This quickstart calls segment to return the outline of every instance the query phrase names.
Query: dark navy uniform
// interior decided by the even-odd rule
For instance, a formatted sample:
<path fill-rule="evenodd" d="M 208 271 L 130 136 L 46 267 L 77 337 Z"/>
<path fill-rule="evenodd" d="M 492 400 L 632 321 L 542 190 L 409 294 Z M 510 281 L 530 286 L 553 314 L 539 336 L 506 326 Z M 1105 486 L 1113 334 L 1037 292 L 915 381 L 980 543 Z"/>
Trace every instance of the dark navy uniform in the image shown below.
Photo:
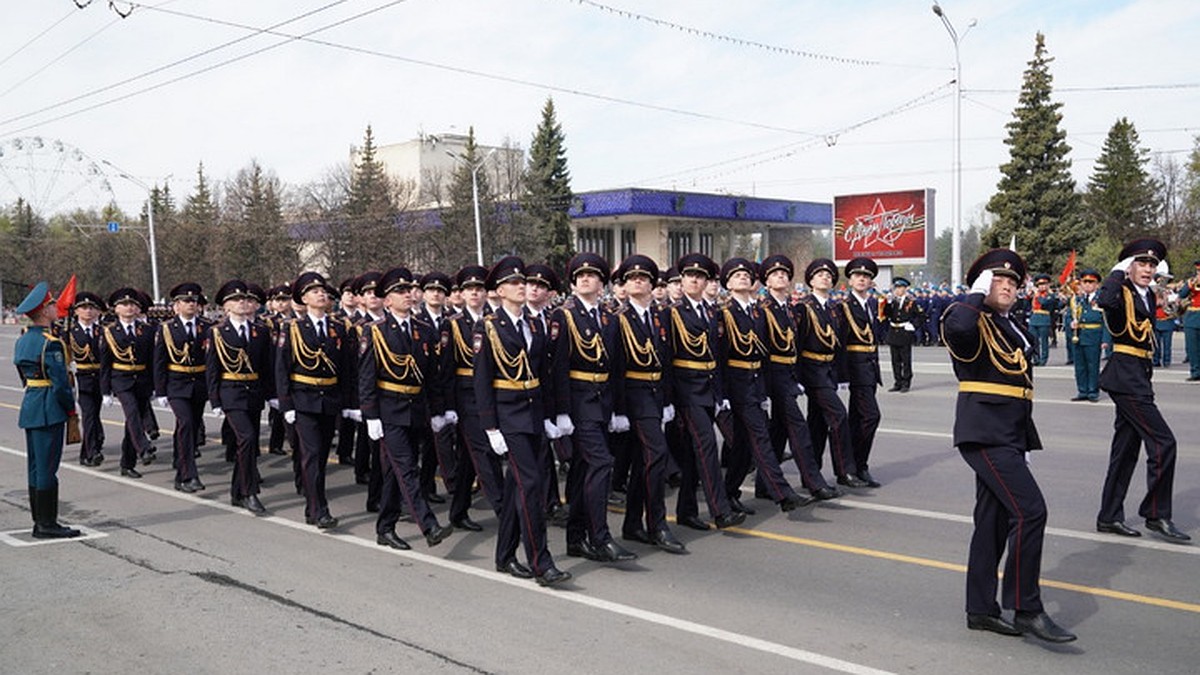
<path fill-rule="evenodd" d="M 147 436 L 147 417 L 154 386 L 151 369 L 155 338 L 153 329 L 144 323 L 136 322 L 127 325 L 117 320 L 104 328 L 101 349 L 100 387 L 102 395 L 115 397 L 120 403 L 125 419 L 120 466 L 124 475 L 140 479 L 140 475 L 135 468 L 139 457 L 148 462 L 153 460 L 155 450 Z M 108 305 L 113 306 L 120 302 L 134 302 L 144 310 L 146 306 L 142 294 L 132 289 L 123 288 L 110 295 Z"/>
<path fill-rule="evenodd" d="M 198 313 L 187 323 L 180 316 L 160 323 L 156 332 L 153 370 L 156 396 L 167 399 L 176 421 L 173 442 L 176 489 L 193 492 L 204 487 L 199 481 L 195 458 L 199 428 L 202 424 L 203 409 L 208 400 L 206 380 L 205 347 L 209 325 Z M 175 300 L 189 299 L 205 304 L 200 286 L 193 283 L 183 283 L 172 289 L 169 294 Z"/>
<path fill-rule="evenodd" d="M 882 384 L 878 350 L 878 299 L 871 296 L 860 298 L 852 289 L 840 304 L 841 312 L 838 317 L 838 337 L 844 353 L 839 360 L 839 382 L 848 382 L 850 393 L 848 409 L 850 437 L 858 477 L 874 487 L 879 484 L 869 472 L 869 460 L 881 414 L 877 400 L 877 387 Z M 868 258 L 857 258 L 846 265 L 846 275 L 865 274 L 874 279 L 877 269 L 876 263 Z"/>
<path fill-rule="evenodd" d="M 81 431 L 80 463 L 86 466 L 98 466 L 104 459 L 102 450 L 105 437 L 100 417 L 102 397 L 100 383 L 100 353 L 103 328 L 98 320 L 85 327 L 78 321 L 72 320 L 65 339 L 71 360 L 75 365 L 76 394 L 78 400 Z M 103 300 L 93 293 L 82 292 L 77 295 L 73 309 L 90 304 L 102 312 L 106 309 Z"/>
<path fill-rule="evenodd" d="M 915 340 L 915 326 L 924 320 L 922 310 L 913 298 L 906 294 L 895 295 L 880 307 L 880 318 L 888 323 L 886 341 L 890 349 L 894 383 L 890 391 L 907 392 L 911 386 L 912 376 L 912 347 Z M 897 277 L 893 282 L 893 286 L 907 288 L 911 285 L 905 278 Z"/>

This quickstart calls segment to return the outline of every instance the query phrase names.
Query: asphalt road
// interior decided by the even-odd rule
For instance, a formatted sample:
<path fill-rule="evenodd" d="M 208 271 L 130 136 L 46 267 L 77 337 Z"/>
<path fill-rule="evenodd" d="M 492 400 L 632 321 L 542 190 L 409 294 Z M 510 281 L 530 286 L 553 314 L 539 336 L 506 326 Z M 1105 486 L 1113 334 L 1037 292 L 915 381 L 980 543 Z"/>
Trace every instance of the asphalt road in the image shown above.
<path fill-rule="evenodd" d="M 208 490 L 193 496 L 173 491 L 169 433 L 158 440 L 159 459 L 138 482 L 118 476 L 119 408 L 105 409 L 108 460 L 97 470 L 79 466 L 76 446 L 68 447 L 60 474 L 63 522 L 84 526 L 94 535 L 80 541 L 29 544 L 23 436 L 15 423 L 21 395 L 11 361 L 15 329 L 0 328 L 0 532 L 15 533 L 0 543 L 0 672 L 7 673 L 487 672 L 1024 673 L 1194 673 L 1200 670 L 1200 546 L 1177 546 L 1150 536 L 1131 541 L 1093 532 L 1112 426 L 1112 403 L 1070 403 L 1074 384 L 1060 348 L 1037 374 L 1036 421 L 1048 450 L 1034 454 L 1033 466 L 1051 510 L 1043 563 L 1043 596 L 1050 614 L 1081 637 L 1065 647 L 966 630 L 964 610 L 964 569 L 973 500 L 973 475 L 949 443 L 955 389 L 945 351 L 918 347 L 914 389 L 906 394 L 880 393 L 884 417 L 871 468 L 884 487 L 785 515 L 763 500 L 751 500 L 760 512 L 734 531 L 702 533 L 675 527 L 692 553 L 678 557 L 628 543 L 643 556 L 633 563 L 612 567 L 566 557 L 563 530 L 551 528 L 551 552 L 576 579 L 551 591 L 492 571 L 495 520 L 484 507 L 472 512 L 486 531 L 458 534 L 431 550 L 410 522 L 397 528 L 416 548 L 406 554 L 375 546 L 373 520 L 350 468 L 330 465 L 331 510 L 343 524 L 330 534 L 303 524 L 303 501 L 292 491 L 289 458 L 263 456 L 267 518 L 228 506 L 229 466 L 211 441 L 199 462 Z M 1195 536 L 1200 535 L 1200 386 L 1185 382 L 1184 366 L 1156 373 L 1158 402 L 1180 441 L 1174 522 Z M 1133 517 L 1144 490 L 1141 466 L 1125 507 Z M 160 410 L 160 422 L 169 430 L 172 417 Z M 209 419 L 209 436 L 216 437 L 219 423 Z"/>

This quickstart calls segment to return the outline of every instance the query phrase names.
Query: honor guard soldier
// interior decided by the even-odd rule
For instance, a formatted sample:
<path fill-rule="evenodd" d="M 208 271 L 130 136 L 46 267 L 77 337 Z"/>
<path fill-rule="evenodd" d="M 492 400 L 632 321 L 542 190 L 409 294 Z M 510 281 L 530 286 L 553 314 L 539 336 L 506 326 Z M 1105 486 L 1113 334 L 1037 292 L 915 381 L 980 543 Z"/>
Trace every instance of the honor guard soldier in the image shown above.
<path fill-rule="evenodd" d="M 768 293 L 761 306 L 767 329 L 764 343 L 767 353 L 766 383 L 771 410 L 771 425 L 772 445 L 777 458 L 782 458 L 785 444 L 789 446 L 803 485 L 818 500 L 829 500 L 839 496 L 839 492 L 825 481 L 814 453 L 810 431 L 797 402 L 797 396 L 805 392 L 799 378 L 798 362 L 797 325 L 791 302 L 794 273 L 794 264 L 787 256 L 776 254 L 765 259 L 759 268 L 760 278 Z M 766 487 L 756 480 L 756 496 L 770 497 Z"/>
<path fill-rule="evenodd" d="M 1038 351 L 1034 365 L 1039 367 L 1047 364 L 1053 327 L 1053 315 L 1058 309 L 1059 302 L 1057 296 L 1050 291 L 1050 277 L 1045 274 L 1039 274 L 1034 278 L 1035 290 L 1031 300 L 1031 312 L 1028 324 L 1037 341 Z"/>
<path fill-rule="evenodd" d="M 1013 636 L 1030 633 L 1045 641 L 1060 643 L 1075 640 L 1076 636 L 1057 625 L 1043 610 L 1039 578 L 1047 512 L 1044 498 L 1030 470 L 1027 453 L 1042 447 L 1032 416 L 1033 404 L 1032 370 L 1027 358 L 1037 350 L 1032 335 L 1008 315 L 1027 268 L 1019 255 L 1006 249 L 994 249 L 981 256 L 970 266 L 966 280 L 971 290 L 964 301 L 951 305 L 943 318 L 943 335 L 959 385 L 952 442 L 976 475 L 975 529 L 971 540 L 967 574 L 967 628 Z M 1008 550 L 1001 594 L 1002 607 L 1016 611 L 1012 622 L 1001 616 L 1001 604 L 996 603 L 997 571 L 1006 546 Z"/>
<path fill-rule="evenodd" d="M 438 338 L 432 326 L 415 318 L 412 313 L 412 287 L 417 283 L 408 268 L 396 267 L 384 272 L 371 292 L 385 303 L 386 317 L 362 326 L 358 352 L 358 397 L 368 439 L 378 441 L 383 468 L 383 483 L 376 529 L 377 544 L 403 550 L 411 548 L 394 530 L 403 505 L 421 529 L 429 546 L 437 546 L 453 532 L 453 528 L 440 525 L 425 500 L 419 484 L 415 439 L 429 424 L 429 414 L 427 382 L 435 381 Z"/>
<path fill-rule="evenodd" d="M 73 308 L 75 320 L 71 325 L 67 341 L 71 360 L 75 365 L 76 391 L 80 411 L 81 435 L 80 463 L 85 466 L 98 467 L 104 459 L 102 452 L 104 433 L 100 417 L 100 411 L 102 399 L 100 383 L 100 358 L 102 331 L 99 318 L 107 310 L 104 301 L 94 293 L 84 291 L 77 294 Z"/>
<path fill-rule="evenodd" d="M 1166 246 L 1156 239 L 1139 239 L 1127 244 L 1119 254 L 1120 260 L 1101 284 L 1098 301 L 1113 342 L 1113 352 L 1100 376 L 1100 387 L 1114 400 L 1116 416 L 1115 428 L 1097 523 L 1098 531 L 1127 536 L 1139 536 L 1140 532 L 1124 524 L 1124 502 L 1142 445 L 1147 449 L 1146 470 L 1147 493 L 1138 510 L 1147 527 L 1171 541 L 1187 541 L 1191 538 L 1176 528 L 1171 519 L 1176 453 L 1176 439 L 1155 403 L 1152 382 L 1153 320 L 1156 301 L 1150 285 L 1159 262 L 1166 259 Z"/>
<path fill-rule="evenodd" d="M 252 294 L 247 283 L 237 278 L 223 283 L 214 299 L 224 310 L 226 318 L 210 328 L 206 354 L 206 373 L 209 402 L 214 412 L 224 416 L 235 441 L 235 456 L 230 488 L 232 505 L 244 507 L 256 515 L 263 515 L 266 511 L 259 498 L 261 479 L 257 468 L 256 455 L 262 409 L 269 404 L 274 411 L 280 406 L 275 394 L 275 387 L 272 333 L 267 327 L 254 321 Z"/>
<path fill-rule="evenodd" d="M 765 409 L 768 399 L 764 369 L 770 358 L 764 340 L 769 339 L 766 312 L 755 303 L 751 294 L 758 276 L 757 266 L 748 260 L 736 257 L 726 261 L 721 270 L 721 283 L 730 293 L 729 300 L 719 314 L 723 327 L 717 350 L 717 359 L 734 418 L 734 437 L 726 440 L 729 444 L 726 460 L 725 489 L 733 509 L 751 515 L 755 512 L 740 503 L 740 488 L 752 465 L 757 467 L 757 483 L 760 490 L 786 512 L 811 503 L 813 499 L 798 496 L 785 477 L 771 445 L 768 416 Z"/>
<path fill-rule="evenodd" d="M 530 321 L 538 323 L 544 334 L 549 334 L 549 319 L 551 301 L 560 287 L 559 277 L 549 265 L 535 263 L 526 266 L 526 308 Z M 544 444 L 549 445 L 552 451 L 546 453 L 546 470 L 548 478 L 546 486 L 546 515 L 549 523 L 562 527 L 566 526 L 570 511 L 563 505 L 560 495 L 556 457 L 561 457 L 563 462 L 567 462 L 572 454 L 570 439 L 561 437 L 556 439 L 544 438 Z"/>
<path fill-rule="evenodd" d="M 205 489 L 198 476 L 195 458 L 198 427 L 202 421 L 204 407 L 208 399 L 206 379 L 205 346 L 209 324 L 199 316 L 199 307 L 206 303 L 200 285 L 186 281 L 171 289 L 170 293 L 176 317 L 160 323 L 156 332 L 153 373 L 157 402 L 162 407 L 169 407 L 174 415 L 176 422 L 173 440 L 175 476 L 174 485 L 176 490 L 192 493 Z"/>
<path fill-rule="evenodd" d="M 808 420 L 814 455 L 819 466 L 827 438 L 838 484 L 856 488 L 867 487 L 867 483 L 858 477 L 851 445 L 848 413 L 837 392 L 839 383 L 835 362 L 842 348 L 838 340 L 835 307 L 828 295 L 837 279 L 838 271 L 833 261 L 826 258 L 817 258 L 810 262 L 805 272 L 805 282 L 811 289 L 809 296 L 796 306 L 797 342 L 799 349 L 800 376 L 808 397 Z"/>
<path fill-rule="evenodd" d="M 717 265 L 706 254 L 690 253 L 681 257 L 676 264 L 682 278 L 682 299 L 664 312 L 663 319 L 667 327 L 667 348 L 671 357 L 670 396 L 676 407 L 677 420 L 685 439 L 682 445 L 695 454 L 680 458 L 681 475 L 676 508 L 677 522 L 692 529 L 709 530 L 709 524 L 699 518 L 695 494 L 698 483 L 703 487 L 710 512 L 718 528 L 725 529 L 745 522 L 746 513 L 732 511 L 722 478 L 714 429 L 715 413 L 729 408 L 715 356 L 715 350 L 723 328 L 717 316 L 711 314 L 704 301 L 704 293 L 709 279 L 715 279 L 719 272 Z"/>
<path fill-rule="evenodd" d="M 420 460 L 420 476 L 422 491 L 428 502 L 436 504 L 445 503 L 446 499 L 436 492 L 436 474 L 440 471 L 447 491 L 452 491 L 455 485 L 456 457 L 454 438 L 456 433 L 455 421 L 443 419 L 434 421 L 438 429 L 430 428 L 431 434 L 426 434 L 424 446 L 425 453 Z M 446 300 L 452 281 L 443 273 L 435 271 L 421 276 L 414 287 L 421 291 L 421 304 L 413 304 L 413 314 L 418 320 L 427 324 L 433 329 L 435 337 L 440 338 L 442 324 L 452 313 L 446 309 Z"/>
<path fill-rule="evenodd" d="M 1091 268 L 1080 273 L 1080 291 L 1071 298 L 1069 305 L 1070 316 L 1068 325 L 1071 330 L 1070 340 L 1075 344 L 1074 371 L 1078 394 L 1071 401 L 1088 401 L 1095 402 L 1099 400 L 1099 379 L 1101 355 L 1101 346 L 1104 341 L 1103 313 L 1098 304 L 1098 285 L 1101 280 L 1100 274 Z"/>
<path fill-rule="evenodd" d="M 571 257 L 566 271 L 574 293 L 551 314 L 549 330 L 550 370 L 553 376 L 552 404 L 557 430 L 570 437 L 573 450 L 566 486 L 567 499 L 570 511 L 567 527 L 567 554 L 603 562 L 629 561 L 638 557 L 614 541 L 607 523 L 607 496 L 612 477 L 613 459 L 605 432 L 629 431 L 629 419 L 613 412 L 612 389 L 609 383 L 618 326 L 608 310 L 600 306 L 600 295 L 609 279 L 610 266 L 600 255 L 584 252 Z"/>
<path fill-rule="evenodd" d="M 850 392 L 848 410 L 851 443 L 858 477 L 870 487 L 879 487 L 880 483 L 869 472 L 869 460 L 881 415 L 877 400 L 877 387 L 882 384 L 878 352 L 878 300 L 870 293 L 878 270 L 877 264 L 869 258 L 860 257 L 849 261 L 845 271 L 850 284 L 850 293 L 840 305 L 839 328 L 839 341 L 845 351 L 843 358 L 839 360 L 839 382 L 848 382 Z"/>
<path fill-rule="evenodd" d="M 301 480 L 306 503 L 306 522 L 322 529 L 335 528 L 338 522 L 329 512 L 325 491 L 326 468 L 336 424 L 345 411 L 352 409 L 355 393 L 348 389 L 355 382 L 351 374 L 355 344 L 344 323 L 327 315 L 333 290 L 319 273 L 310 271 L 300 275 L 293 284 L 293 300 L 306 306 L 306 318 L 288 321 L 278 337 L 275 373 L 276 389 L 285 421 L 295 425 L 300 453 Z"/>
<path fill-rule="evenodd" d="M 624 281 L 628 303 L 616 312 L 617 338 L 613 354 L 613 392 L 615 413 L 629 419 L 632 431 L 632 457 L 622 535 L 624 539 L 651 545 L 673 554 L 686 554 L 686 547 L 672 533 L 666 521 L 665 495 L 668 448 L 662 425 L 674 419 L 675 409 L 667 398 L 669 370 L 663 367 L 667 357 L 666 330 L 651 293 L 658 276 L 657 265 L 647 256 L 635 254 L 625 259 L 618 267 L 613 276 Z"/>
<path fill-rule="evenodd" d="M 356 484 L 367 485 L 366 511 L 378 513 L 383 487 L 383 459 L 380 453 L 380 441 L 370 439 L 366 432 L 365 422 L 360 412 L 341 419 L 338 440 L 338 452 L 350 454 L 352 445 Z M 370 324 L 386 318 L 385 299 L 375 294 L 382 272 L 368 271 L 357 277 L 351 284 L 358 303 L 358 309 L 352 321 L 356 345 L 368 333 Z M 358 370 L 356 365 L 355 376 Z"/>
<path fill-rule="evenodd" d="M 903 277 L 896 277 L 893 281 L 892 297 L 880 309 L 880 319 L 888 324 L 886 339 L 889 346 L 894 379 L 894 384 L 889 391 L 908 392 L 911 386 L 912 374 L 912 346 L 915 340 L 916 323 L 923 320 L 920 308 L 907 293 L 911 283 Z"/>
<path fill-rule="evenodd" d="M 149 408 L 154 386 L 153 377 L 150 367 L 153 361 L 154 331 L 136 318 L 146 309 L 144 294 L 132 288 L 121 288 L 111 294 L 107 300 L 118 319 L 104 328 L 101 349 L 100 385 L 105 405 L 111 405 L 114 397 L 119 401 L 125 418 L 120 467 L 122 476 L 142 478 L 136 467 L 139 458 L 147 464 L 153 461 L 156 451 L 147 436 L 145 417 Z"/>
<path fill-rule="evenodd" d="M 65 349 L 62 341 L 52 335 L 51 326 L 58 317 L 58 308 L 46 282 L 39 282 L 17 307 L 15 313 L 28 316 L 32 325 L 16 340 L 13 361 L 25 390 L 19 412 L 18 426 L 26 432 L 28 493 L 34 527 L 31 534 L 35 538 L 71 538 L 80 536 L 80 530 L 58 524 L 58 484 L 57 473 L 61 460 L 67 419 L 75 414 L 75 398 L 69 382 Z"/>
<path fill-rule="evenodd" d="M 474 386 L 480 420 L 493 453 L 508 458 L 495 560 L 497 569 L 516 576 L 523 576 L 520 569 L 511 565 L 519 542 L 524 544 L 529 570 L 540 585 L 547 586 L 566 582 L 572 575 L 557 568 L 548 549 L 544 511 L 545 449 L 539 438 L 544 432 L 558 432 L 549 418 L 549 407 L 543 398 L 542 380 L 547 377 L 547 336 L 526 320 L 523 309 L 525 298 L 524 264 L 519 257 L 508 256 L 496 263 L 487 276 L 486 289 L 497 293 L 500 303 L 496 311 L 477 322 L 473 339 L 474 361 Z"/>
<path fill-rule="evenodd" d="M 292 302 L 290 284 L 280 284 L 267 290 L 268 297 L 266 322 L 270 330 L 272 348 L 276 344 L 279 332 L 286 321 L 294 316 L 291 310 Z M 277 399 L 270 399 L 275 403 L 268 409 L 268 423 L 269 427 L 268 450 L 271 455 L 287 455 L 284 445 L 285 439 L 289 441 L 289 447 L 295 449 L 294 430 L 289 433 L 289 426 L 285 424 L 282 415 L 279 411 Z"/>
<path fill-rule="evenodd" d="M 1185 349 L 1187 361 L 1189 365 L 1189 374 L 1187 381 L 1200 381 L 1200 259 L 1193 262 L 1194 274 L 1183 283 L 1180 293 L 1180 301 L 1184 304 L 1182 308 L 1183 315 L 1182 320 L 1185 342 Z"/>

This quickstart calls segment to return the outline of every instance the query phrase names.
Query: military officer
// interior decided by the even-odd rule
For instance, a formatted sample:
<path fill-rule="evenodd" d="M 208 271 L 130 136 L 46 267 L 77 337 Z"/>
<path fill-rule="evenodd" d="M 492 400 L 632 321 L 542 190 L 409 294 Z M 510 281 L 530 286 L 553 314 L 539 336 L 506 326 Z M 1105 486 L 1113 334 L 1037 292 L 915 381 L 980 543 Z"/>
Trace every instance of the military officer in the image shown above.
<path fill-rule="evenodd" d="M 1053 329 L 1053 315 L 1058 308 L 1058 297 L 1050 291 L 1050 277 L 1045 274 L 1039 274 L 1034 278 L 1035 290 L 1030 300 L 1031 308 L 1028 325 L 1035 336 L 1037 341 L 1038 351 L 1036 359 L 1033 365 L 1038 366 L 1046 365 L 1050 347 L 1050 340 Z"/>
<path fill-rule="evenodd" d="M 423 453 L 420 459 L 420 479 L 422 490 L 428 502 L 438 504 L 445 503 L 446 498 L 437 493 L 436 476 L 439 470 L 447 490 L 453 490 L 455 485 L 456 455 L 454 440 L 456 433 L 456 418 L 452 420 L 435 420 L 436 429 L 430 429 L 421 445 Z M 452 282 L 445 273 L 434 271 L 421 276 L 413 290 L 420 289 L 421 300 L 418 305 L 414 299 L 413 313 L 416 318 L 433 328 L 435 336 L 440 336 L 442 323 L 452 314 L 446 307 L 446 299 Z"/>
<path fill-rule="evenodd" d="M 1182 321 L 1185 340 L 1185 352 L 1190 371 L 1186 381 L 1200 381 L 1200 259 L 1193 262 L 1194 274 L 1185 281 L 1180 291 L 1180 300 L 1183 314 Z"/>
<path fill-rule="evenodd" d="M 342 444 L 353 445 L 353 460 L 356 484 L 367 486 L 366 511 L 378 513 L 383 487 L 383 466 L 379 440 L 369 439 L 361 414 L 350 413 L 339 424 L 339 453 L 343 451 Z M 358 276 L 351 284 L 359 306 L 352 320 L 352 331 L 357 344 L 368 331 L 369 324 L 386 318 L 385 299 L 375 294 L 382 272 L 368 271 Z M 345 452 L 351 452 L 347 446 Z"/>
<path fill-rule="evenodd" d="M 1149 288 L 1158 263 L 1166 258 L 1166 246 L 1156 239 L 1138 239 L 1127 244 L 1119 254 L 1120 260 L 1102 283 L 1097 301 L 1113 339 L 1113 353 L 1100 376 L 1100 386 L 1114 401 L 1116 418 L 1109 465 L 1101 497 L 1101 506 L 1097 518 L 1097 531 L 1127 536 L 1139 536 L 1140 532 L 1124 524 L 1124 501 L 1143 443 L 1146 449 L 1146 471 L 1147 493 L 1138 510 L 1148 527 L 1172 542 L 1187 541 L 1191 539 L 1172 523 L 1172 503 L 1177 441 L 1155 403 L 1152 382 L 1153 320 L 1156 301 Z"/>
<path fill-rule="evenodd" d="M 1013 636 L 1030 633 L 1045 641 L 1060 643 L 1075 640 L 1075 635 L 1057 625 L 1043 610 L 1039 577 L 1047 513 L 1045 501 L 1027 462 L 1027 453 L 1042 448 L 1032 416 L 1033 402 L 1032 370 L 1027 359 L 1036 349 L 1032 335 L 1009 317 L 1018 286 L 1025 276 L 1025 263 L 1015 252 L 996 248 L 977 258 L 966 275 L 970 290 L 965 301 L 950 305 L 943 318 L 943 335 L 959 385 L 953 442 L 976 475 L 975 525 L 968 562 L 966 611 L 968 628 Z M 1008 550 L 1001 594 L 1002 607 L 1016 611 L 1012 622 L 1004 618 L 996 601 L 997 571 L 1006 546 Z"/>
<path fill-rule="evenodd" d="M 103 452 L 104 432 L 100 417 L 102 398 L 100 384 L 100 357 L 102 328 L 98 319 L 107 309 L 103 300 L 95 293 L 83 291 L 77 294 L 73 308 L 76 320 L 72 323 L 67 340 L 71 361 L 75 364 L 76 394 L 78 399 L 82 439 L 80 453 L 80 463 L 85 466 L 99 466 L 104 460 Z"/>
<path fill-rule="evenodd" d="M 848 382 L 849 389 L 848 417 L 851 443 L 858 477 L 870 487 L 880 487 L 879 483 L 869 471 L 869 460 L 876 432 L 881 420 L 881 415 L 877 400 L 877 387 L 882 384 L 878 354 L 878 300 L 870 294 L 879 267 L 871 258 L 860 257 L 852 260 L 846 265 L 846 275 L 850 283 L 851 294 L 840 304 L 838 327 L 839 344 L 844 347 L 844 354 L 839 361 L 839 382 Z"/>
<path fill-rule="evenodd" d="M 1099 400 L 1099 382 L 1101 347 L 1103 340 L 1103 313 L 1098 304 L 1098 285 L 1101 280 L 1100 274 L 1095 269 L 1084 269 L 1080 276 L 1080 288 L 1078 293 L 1071 298 L 1069 303 L 1071 342 L 1075 345 L 1074 364 L 1074 371 L 1078 394 L 1071 401 L 1088 401 L 1095 402 Z"/>
<path fill-rule="evenodd" d="M 68 379 L 65 349 L 62 341 L 52 335 L 51 325 L 58 318 L 59 310 L 46 282 L 39 282 L 14 310 L 28 317 L 32 324 L 16 341 L 13 358 L 24 389 L 17 425 L 25 431 L 27 451 L 27 480 L 33 527 L 32 536 L 36 538 L 71 538 L 80 536 L 81 531 L 58 523 L 58 486 L 57 473 L 61 460 L 67 418 L 75 414 L 75 398 Z"/>
<path fill-rule="evenodd" d="M 293 318 L 290 284 L 279 284 L 268 289 L 267 324 L 270 329 L 272 346 L 276 343 L 280 330 L 286 320 Z M 278 409 L 278 399 L 271 399 L 273 403 L 268 411 L 268 422 L 269 428 L 268 449 L 271 455 L 287 455 L 283 442 L 288 439 L 289 446 L 294 450 L 296 446 L 294 432 L 284 421 Z"/>
<path fill-rule="evenodd" d="M 894 379 L 894 383 L 889 391 L 908 392 L 911 386 L 912 376 L 912 348 L 917 323 L 923 320 L 921 309 L 908 294 L 910 282 L 903 277 L 896 277 L 893 281 L 892 297 L 880 307 L 880 318 L 888 324 L 886 340 L 889 346 Z"/>
<path fill-rule="evenodd" d="M 560 286 L 559 276 L 550 266 L 539 263 L 526 265 L 526 310 L 531 322 L 537 322 L 544 333 L 549 334 L 549 317 L 553 298 Z M 553 450 L 546 453 L 546 515 L 548 522 L 561 527 L 566 527 L 569 511 L 562 502 L 559 486 L 556 457 L 562 457 L 564 463 L 568 461 L 572 453 L 570 439 L 561 437 L 556 439 L 545 438 L 544 442 Z"/>
<path fill-rule="evenodd" d="M 171 320 L 160 323 L 156 331 L 153 372 L 157 401 L 161 407 L 170 407 L 176 420 L 173 438 L 175 475 L 174 488 L 191 494 L 205 488 L 198 475 L 195 459 L 197 432 L 208 397 L 206 381 L 205 347 L 209 324 L 199 316 L 199 307 L 206 303 L 199 285 L 192 282 L 185 282 L 175 286 L 169 293 L 176 316 Z"/>
<path fill-rule="evenodd" d="M 136 319 L 138 314 L 146 310 L 144 294 L 134 289 L 126 287 L 114 291 L 107 300 L 118 319 L 104 328 L 101 349 L 100 385 L 105 405 L 111 405 L 114 397 L 119 401 L 125 418 L 120 467 L 122 477 L 142 478 L 136 467 L 139 457 L 146 465 L 154 460 L 156 450 L 147 437 L 145 416 L 150 407 L 154 384 L 150 367 L 153 361 L 154 329 Z"/>

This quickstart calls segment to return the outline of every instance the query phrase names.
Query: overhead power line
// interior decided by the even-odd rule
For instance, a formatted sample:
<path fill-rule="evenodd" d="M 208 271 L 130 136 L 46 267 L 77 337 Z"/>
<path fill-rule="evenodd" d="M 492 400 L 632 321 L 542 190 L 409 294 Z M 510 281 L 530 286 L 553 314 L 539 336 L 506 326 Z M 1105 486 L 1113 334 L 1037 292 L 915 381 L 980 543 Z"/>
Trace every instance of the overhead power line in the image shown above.
<path fill-rule="evenodd" d="M 75 14 L 75 10 L 70 10 L 67 14 L 53 23 L 48 27 L 17 48 L 2 59 L 0 59 L 0 66 L 4 65 L 8 61 L 13 58 Z"/>

